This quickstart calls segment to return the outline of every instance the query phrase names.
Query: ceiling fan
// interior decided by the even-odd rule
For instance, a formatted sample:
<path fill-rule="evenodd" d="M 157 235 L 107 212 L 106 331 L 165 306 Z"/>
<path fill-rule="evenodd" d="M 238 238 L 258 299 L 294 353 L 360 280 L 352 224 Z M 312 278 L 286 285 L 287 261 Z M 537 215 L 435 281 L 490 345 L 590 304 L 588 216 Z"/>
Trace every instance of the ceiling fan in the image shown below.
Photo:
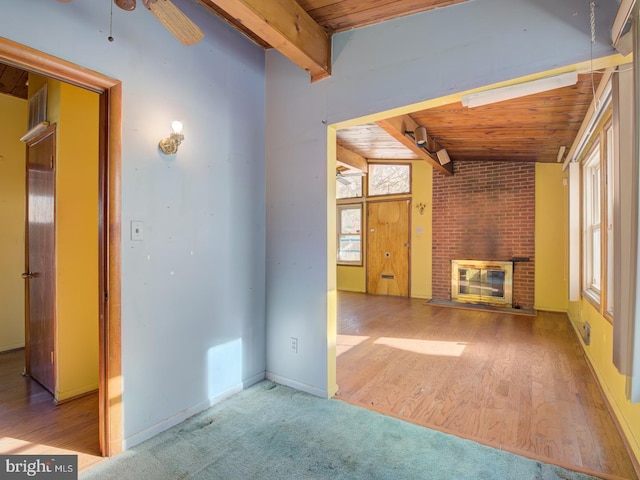
<path fill-rule="evenodd" d="M 336 180 L 340 183 L 346 186 L 351 184 L 348 178 L 351 177 L 362 177 L 366 175 L 364 172 L 352 171 L 347 171 L 343 172 L 339 170 L 336 170 Z"/>
<path fill-rule="evenodd" d="M 183 44 L 189 46 L 197 43 L 205 36 L 199 27 L 195 24 L 179 9 L 173 4 L 171 0 L 142 0 L 143 5 Z M 136 0 L 113 0 L 116 6 L 127 11 L 133 11 L 136 7 Z M 71 0 L 57 0 L 63 2 L 67 2 Z"/>

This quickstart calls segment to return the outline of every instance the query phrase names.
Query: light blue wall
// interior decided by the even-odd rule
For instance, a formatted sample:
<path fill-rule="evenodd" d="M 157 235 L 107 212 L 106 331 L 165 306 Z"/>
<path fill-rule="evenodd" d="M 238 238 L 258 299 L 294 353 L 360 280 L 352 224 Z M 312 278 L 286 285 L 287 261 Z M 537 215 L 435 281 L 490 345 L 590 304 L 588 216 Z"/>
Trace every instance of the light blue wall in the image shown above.
<path fill-rule="evenodd" d="M 1 0 L 0 35 L 123 81 L 122 206 L 122 310 L 124 434 L 127 447 L 138 442 L 246 384 L 262 379 L 265 371 L 265 89 L 264 52 L 194 2 L 183 0 L 174 1 L 206 32 L 203 42 L 187 48 L 174 39 L 142 5 L 132 13 L 113 8 L 113 42 L 108 42 L 110 2 L 77 0 L 67 3 L 45 0 L 14 1 Z M 158 139 L 167 136 L 173 119 L 183 120 L 185 140 L 175 158 L 163 157 L 157 150 Z M 129 225 L 131 220 L 144 221 L 144 241 L 130 241 Z"/>
<path fill-rule="evenodd" d="M 335 35 L 333 39 L 333 66 L 331 78 L 311 85 L 308 76 L 275 51 L 267 51 L 267 372 L 269 377 L 319 395 L 331 394 L 336 386 L 328 384 L 329 372 L 327 352 L 335 340 L 327 323 L 330 305 L 327 293 L 335 290 L 334 259 L 327 257 L 327 238 L 335 238 L 327 209 L 328 186 L 335 183 L 327 174 L 327 140 L 326 125 L 431 99 L 485 85 L 588 60 L 591 52 L 588 3 L 583 0 L 477 0 Z M 596 2 L 597 43 L 593 47 L 594 57 L 613 54 L 609 39 L 609 32 L 617 6 L 617 2 Z M 290 336 L 299 338 L 299 353 L 293 353 L 289 347 Z"/>

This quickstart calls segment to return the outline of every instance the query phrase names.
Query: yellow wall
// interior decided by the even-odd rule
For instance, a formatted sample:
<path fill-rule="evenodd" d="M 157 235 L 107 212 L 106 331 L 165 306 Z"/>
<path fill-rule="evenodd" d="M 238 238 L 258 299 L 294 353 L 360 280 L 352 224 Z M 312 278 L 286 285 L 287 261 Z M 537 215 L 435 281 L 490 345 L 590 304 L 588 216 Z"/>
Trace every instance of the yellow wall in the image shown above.
<path fill-rule="evenodd" d="M 432 294 L 432 188 L 433 168 L 424 161 L 420 160 L 412 162 L 412 206 L 411 225 L 412 229 L 411 240 L 411 296 L 415 298 L 431 299 Z M 418 207 L 421 202 L 425 207 L 421 215 Z"/>
<path fill-rule="evenodd" d="M 337 280 L 338 290 L 366 293 L 366 269 L 365 265 L 366 259 L 363 259 L 363 267 L 353 266 L 337 265 Z M 363 246 L 364 244 L 364 234 L 363 236 Z"/>
<path fill-rule="evenodd" d="M 534 308 L 539 310 L 558 311 L 566 312 L 568 307 L 567 242 L 567 230 L 568 221 L 564 204 L 564 191 L 562 165 L 536 163 L 535 168 L 535 293 Z"/>
<path fill-rule="evenodd" d="M 28 104 L 25 100 L 0 93 L 0 223 L 2 230 L 0 238 L 0 351 L 24 347 L 24 281 L 21 277 L 24 267 L 25 187 L 25 163 L 26 153 L 25 144 L 18 140 L 26 131 L 28 123 Z"/>
<path fill-rule="evenodd" d="M 432 199 L 432 182 L 433 168 L 424 161 L 418 160 L 412 162 L 412 184 L 411 225 L 412 229 L 411 238 L 411 296 L 418 298 L 431 298 L 432 292 Z M 337 290 L 360 292 L 366 292 L 366 258 L 363 258 L 363 267 L 351 266 L 337 266 Z M 366 203 L 363 208 L 363 218 L 364 222 L 362 243 L 366 246 Z M 422 216 L 416 207 L 422 202 L 425 206 Z M 388 198 L 396 198 L 394 195 Z M 401 199 L 404 196 L 396 196 Z"/>
<path fill-rule="evenodd" d="M 56 223 L 57 275 L 58 367 L 57 398 L 60 400 L 97 389 L 99 376 L 98 365 L 99 350 L 98 345 L 98 169 L 99 95 L 64 83 L 60 83 L 60 117 L 58 125 L 57 181 L 56 186 Z"/>
<path fill-rule="evenodd" d="M 98 362 L 99 354 L 98 323 L 99 319 L 98 290 L 98 168 L 99 98 L 98 94 L 54 80 L 31 74 L 29 92 L 34 94 L 46 81 L 48 90 L 47 121 L 57 124 L 56 181 L 56 348 L 56 399 L 60 401 L 97 389 L 99 380 Z"/>
<path fill-rule="evenodd" d="M 640 403 L 632 404 L 626 398 L 625 391 L 626 377 L 618 373 L 612 361 L 613 339 L 613 325 L 608 321 L 585 299 L 578 302 L 570 302 L 569 309 L 569 315 L 577 334 L 585 321 L 589 322 L 591 329 L 591 342 L 588 346 L 580 339 L 586 355 L 594 370 L 601 386 L 622 428 L 634 454 L 636 459 L 640 459 Z"/>

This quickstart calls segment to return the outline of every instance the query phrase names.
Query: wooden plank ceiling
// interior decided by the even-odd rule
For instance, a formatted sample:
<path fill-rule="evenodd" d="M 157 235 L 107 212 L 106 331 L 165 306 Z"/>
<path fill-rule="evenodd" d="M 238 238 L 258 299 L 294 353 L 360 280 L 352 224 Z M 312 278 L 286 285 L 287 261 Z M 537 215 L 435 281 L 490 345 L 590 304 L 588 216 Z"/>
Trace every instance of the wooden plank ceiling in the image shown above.
<path fill-rule="evenodd" d="M 441 7 L 462 3 L 468 0 L 298 0 L 298 2 L 308 14 L 330 34 L 370 25 L 397 18 Z"/>
<path fill-rule="evenodd" d="M 3 64 L 0 64 L 0 93 L 2 93 L 23 99 L 27 99 L 27 89 L 28 73 L 15 67 Z"/>
<path fill-rule="evenodd" d="M 556 162 L 560 146 L 570 148 L 577 134 L 601 78 L 601 73 L 579 75 L 577 85 L 474 108 L 466 108 L 459 102 L 413 113 L 409 116 L 417 124 L 426 128 L 428 134 L 441 148 L 445 148 L 451 159 L 457 161 L 525 161 L 549 163 Z M 379 124 L 367 124 L 337 131 L 337 144 L 367 159 L 416 159 L 421 157 L 398 142 L 394 144 L 391 136 Z"/>

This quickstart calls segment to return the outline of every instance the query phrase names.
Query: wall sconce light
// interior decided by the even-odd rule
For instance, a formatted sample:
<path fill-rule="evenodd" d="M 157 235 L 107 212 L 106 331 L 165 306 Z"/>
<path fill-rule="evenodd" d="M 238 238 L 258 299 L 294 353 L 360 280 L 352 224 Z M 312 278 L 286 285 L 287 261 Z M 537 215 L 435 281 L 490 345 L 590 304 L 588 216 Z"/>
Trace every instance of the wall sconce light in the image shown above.
<path fill-rule="evenodd" d="M 184 135 L 182 133 L 183 126 L 182 122 L 178 121 L 173 121 L 171 124 L 173 130 L 169 137 L 161 139 L 159 143 L 159 147 L 162 152 L 166 154 L 173 154 L 177 153 L 179 146 L 184 139 Z"/>
<path fill-rule="evenodd" d="M 421 202 L 417 204 L 416 207 L 420 215 L 424 215 L 424 213 L 426 206 L 424 203 Z"/>

